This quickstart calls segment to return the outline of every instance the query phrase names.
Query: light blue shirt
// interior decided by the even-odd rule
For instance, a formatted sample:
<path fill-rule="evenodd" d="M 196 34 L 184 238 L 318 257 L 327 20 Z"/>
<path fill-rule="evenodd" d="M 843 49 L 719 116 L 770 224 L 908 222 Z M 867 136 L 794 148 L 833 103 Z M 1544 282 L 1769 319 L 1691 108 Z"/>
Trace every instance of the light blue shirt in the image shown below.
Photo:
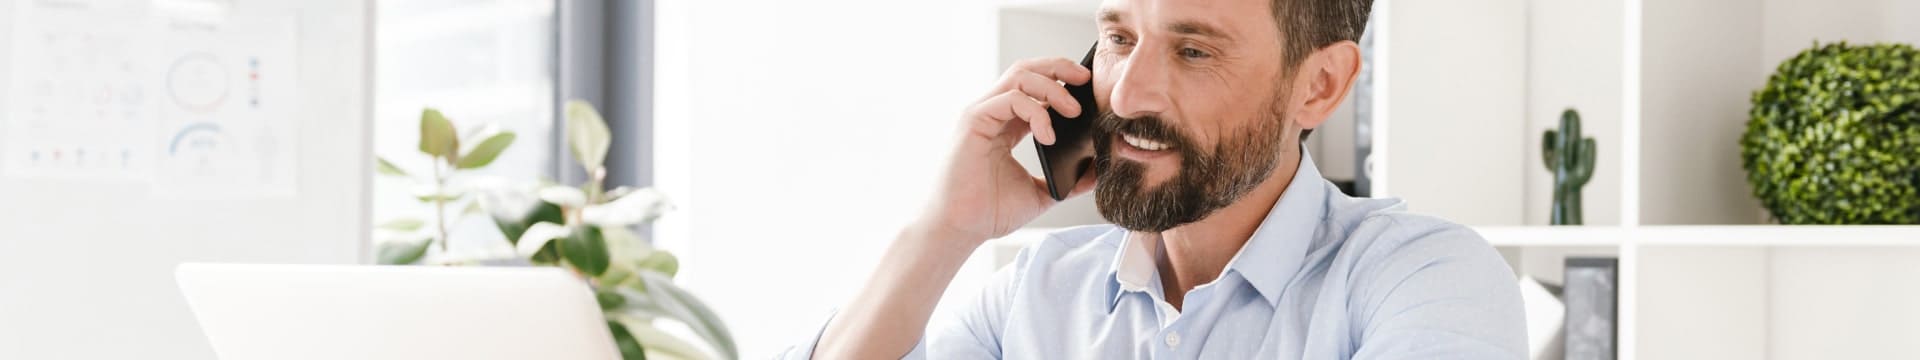
<path fill-rule="evenodd" d="M 1353 198 L 1340 193 L 1303 155 L 1302 163 L 1282 197 L 1217 279 L 1188 291 L 1179 311 L 1165 302 L 1149 241 L 1130 241 L 1127 230 L 1108 225 L 1077 227 L 1051 233 L 1045 240 L 1022 250 L 1011 265 L 1000 270 L 972 302 L 935 314 L 922 340 L 907 358 L 1005 359 L 1521 359 L 1526 357 L 1525 323 L 1516 278 L 1499 254 L 1471 229 L 1432 217 L 1406 213 L 1400 200 Z M 807 359 L 819 337 L 789 350 L 784 358 Z"/>

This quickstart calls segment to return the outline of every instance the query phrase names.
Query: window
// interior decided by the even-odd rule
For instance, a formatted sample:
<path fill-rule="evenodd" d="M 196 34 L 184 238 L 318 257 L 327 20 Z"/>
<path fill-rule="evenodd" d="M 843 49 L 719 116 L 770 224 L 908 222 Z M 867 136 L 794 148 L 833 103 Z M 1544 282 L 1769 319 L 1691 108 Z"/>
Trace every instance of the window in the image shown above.
<path fill-rule="evenodd" d="M 473 173 L 479 175 L 495 175 L 521 181 L 551 177 L 555 155 L 555 2 L 536 0 L 433 0 L 425 1 L 377 1 L 373 143 L 374 153 L 423 179 L 431 161 L 418 151 L 419 119 L 424 107 L 442 110 L 465 133 L 486 125 L 517 133 L 516 142 L 491 165 Z M 414 195 L 429 192 L 430 187 L 416 180 L 377 175 L 373 181 L 372 214 L 375 224 L 401 217 L 433 219 L 433 208 L 414 199 Z M 500 241 L 500 235 L 484 217 L 470 217 L 467 221 L 450 223 L 454 247 Z M 448 207 L 449 218 L 466 205 Z"/>

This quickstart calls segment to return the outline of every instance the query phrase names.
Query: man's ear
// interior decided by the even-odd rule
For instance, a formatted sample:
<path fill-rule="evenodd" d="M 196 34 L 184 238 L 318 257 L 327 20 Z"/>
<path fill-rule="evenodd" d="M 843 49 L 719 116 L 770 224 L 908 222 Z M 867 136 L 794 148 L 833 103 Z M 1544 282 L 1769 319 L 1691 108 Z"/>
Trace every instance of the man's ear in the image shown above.
<path fill-rule="evenodd" d="M 1296 72 L 1292 87 L 1293 93 L 1289 102 L 1298 105 L 1284 110 L 1291 112 L 1290 117 L 1301 129 L 1313 129 L 1324 123 L 1346 98 L 1361 69 L 1361 50 L 1354 41 L 1340 41 L 1317 50 L 1302 61 Z"/>

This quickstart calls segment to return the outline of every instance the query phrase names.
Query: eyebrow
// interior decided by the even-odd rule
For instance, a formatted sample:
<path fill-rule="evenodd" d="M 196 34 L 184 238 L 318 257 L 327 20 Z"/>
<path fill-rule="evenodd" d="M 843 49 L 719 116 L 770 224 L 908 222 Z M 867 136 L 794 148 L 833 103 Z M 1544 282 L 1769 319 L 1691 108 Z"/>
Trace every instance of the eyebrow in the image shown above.
<path fill-rule="evenodd" d="M 1182 20 L 1169 25 L 1168 29 L 1177 34 L 1214 38 L 1228 40 L 1233 40 L 1227 33 L 1208 23 L 1195 20 Z M 1100 9 L 1097 15 L 1098 22 L 1105 24 L 1120 23 L 1124 15 L 1119 11 L 1111 9 Z"/>
<path fill-rule="evenodd" d="M 1209 24 L 1191 20 L 1177 22 L 1168 27 L 1170 30 L 1178 34 L 1225 39 L 1231 39 L 1226 33 Z"/>

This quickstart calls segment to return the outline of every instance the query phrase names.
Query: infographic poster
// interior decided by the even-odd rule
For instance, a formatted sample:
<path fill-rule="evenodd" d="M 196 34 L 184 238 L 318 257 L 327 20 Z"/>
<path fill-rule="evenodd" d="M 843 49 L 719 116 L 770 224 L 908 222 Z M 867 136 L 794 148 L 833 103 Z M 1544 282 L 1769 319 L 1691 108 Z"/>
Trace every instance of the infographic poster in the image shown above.
<path fill-rule="evenodd" d="M 7 176 L 72 180 L 124 181 L 143 182 L 150 178 L 154 161 L 151 150 L 155 122 L 152 84 L 144 79 L 154 71 L 152 62 L 143 57 L 150 49 L 142 34 L 146 18 L 125 9 L 58 9 L 39 11 L 30 3 L 15 3 L 8 82 L 4 85 L 9 96 L 5 117 L 4 158 L 0 158 Z"/>
<path fill-rule="evenodd" d="M 117 1 L 14 1 L 6 86 L 7 109 L 1 114 L 0 177 L 145 184 L 153 197 L 193 199 L 244 199 L 293 197 L 297 188 L 297 69 L 297 27 L 293 16 L 260 16 L 176 17 Z"/>
<path fill-rule="evenodd" d="M 160 146 L 154 173 L 154 194 L 159 197 L 234 198 L 292 197 L 295 189 L 297 131 L 291 110 L 297 108 L 295 89 L 294 23 L 289 19 L 270 19 L 254 17 L 215 23 L 191 21 L 167 21 L 163 26 L 156 59 L 165 59 L 153 81 L 160 85 L 162 96 L 157 126 Z"/>

